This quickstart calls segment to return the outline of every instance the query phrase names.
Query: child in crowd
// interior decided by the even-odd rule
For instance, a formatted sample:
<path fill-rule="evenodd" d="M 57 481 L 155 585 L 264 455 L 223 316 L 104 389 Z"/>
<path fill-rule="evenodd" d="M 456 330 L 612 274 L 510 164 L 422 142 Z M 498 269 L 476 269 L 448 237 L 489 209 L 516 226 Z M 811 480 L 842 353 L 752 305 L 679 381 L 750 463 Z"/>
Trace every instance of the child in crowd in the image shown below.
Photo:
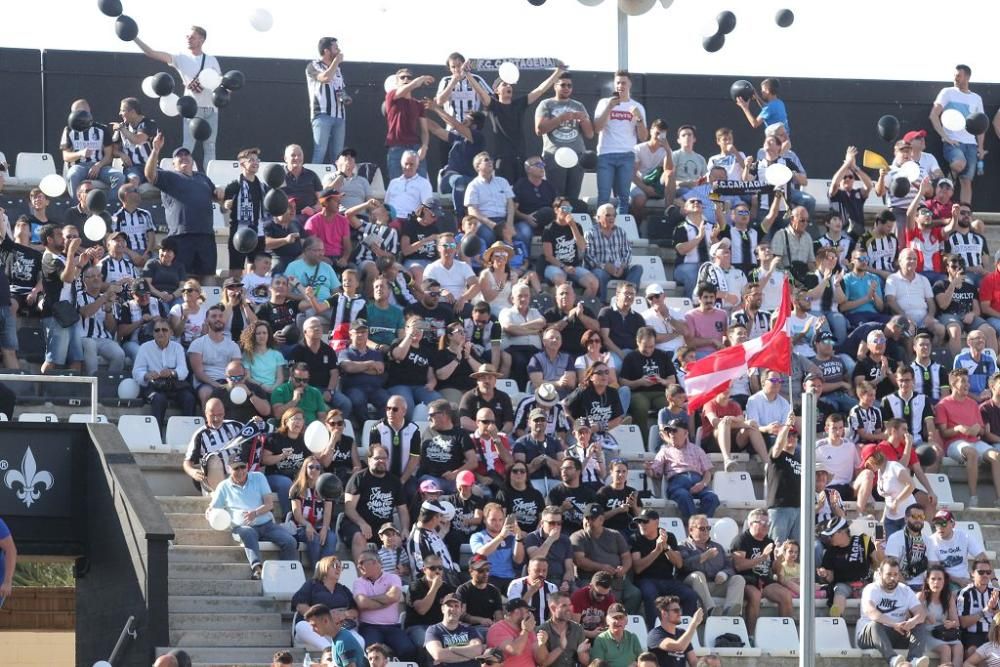
<path fill-rule="evenodd" d="M 360 271 L 364 294 L 370 298 L 373 281 L 379 274 L 376 262 L 381 257 L 395 259 L 400 250 L 399 232 L 388 225 L 395 217 L 395 210 L 391 205 L 382 203 L 374 198 L 345 211 L 352 230 L 352 240 L 354 247 L 351 261 Z"/>
<path fill-rule="evenodd" d="M 258 251 L 252 258 L 248 258 L 248 269 L 242 278 L 248 301 L 256 309 L 268 302 L 270 297 L 272 255 L 266 251 Z"/>
<path fill-rule="evenodd" d="M 684 379 L 687 373 L 686 367 L 696 360 L 696 351 L 690 347 L 685 345 L 678 348 L 676 357 L 677 363 L 675 363 L 676 377 L 678 385 L 684 388 Z"/>
<path fill-rule="evenodd" d="M 800 595 L 800 579 L 799 544 L 797 540 L 787 540 L 777 548 L 774 569 L 776 578 L 779 583 L 790 590 L 792 594 L 797 599 Z"/>
<path fill-rule="evenodd" d="M 402 545 L 401 537 L 398 531 L 390 521 L 381 526 L 378 533 L 382 546 L 378 551 L 378 555 L 384 573 L 397 574 L 404 582 L 411 580 L 412 569 L 407 551 Z"/>
<path fill-rule="evenodd" d="M 463 251 L 462 242 L 465 237 L 470 236 L 475 236 L 480 224 L 479 220 L 473 216 L 465 216 L 461 222 L 461 232 L 455 235 L 455 239 L 458 249 L 458 259 L 470 265 L 474 272 L 479 273 L 483 267 L 483 253 L 486 248 L 485 244 L 480 243 L 480 252 L 471 257 L 466 256 Z M 498 223 L 497 228 L 501 225 Z"/>
<path fill-rule="evenodd" d="M 857 394 L 859 405 L 852 407 L 848 414 L 847 424 L 850 437 L 859 447 L 865 444 L 878 443 L 887 438 L 883 426 L 883 417 L 880 409 L 874 405 L 877 393 L 874 385 L 866 381 L 859 381 L 857 385 Z"/>

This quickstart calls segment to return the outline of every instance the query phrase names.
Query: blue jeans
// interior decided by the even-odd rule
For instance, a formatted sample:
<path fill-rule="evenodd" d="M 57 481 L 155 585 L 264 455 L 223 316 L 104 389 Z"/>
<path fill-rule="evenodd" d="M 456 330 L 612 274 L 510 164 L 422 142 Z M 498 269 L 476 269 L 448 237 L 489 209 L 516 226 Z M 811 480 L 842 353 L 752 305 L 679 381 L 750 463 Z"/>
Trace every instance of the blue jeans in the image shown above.
<path fill-rule="evenodd" d="M 46 331 L 47 340 L 45 362 L 57 365 L 64 365 L 83 361 L 83 351 L 79 328 L 76 323 L 68 327 L 61 327 L 54 317 L 43 317 L 41 322 Z"/>
<path fill-rule="evenodd" d="M 386 182 L 387 187 L 389 181 L 402 175 L 401 159 L 404 152 L 411 150 L 416 153 L 420 150 L 420 144 L 411 144 L 413 145 L 390 146 L 387 150 L 387 166 L 388 178 Z M 418 171 L 422 176 L 427 177 L 427 171 L 426 160 L 419 162 Z"/>
<path fill-rule="evenodd" d="M 848 322 L 845 316 L 839 312 L 833 311 L 822 311 L 822 315 L 825 317 L 830 330 L 839 344 L 843 344 L 847 337 Z"/>
<path fill-rule="evenodd" d="M 272 542 L 279 547 L 279 560 L 298 560 L 297 541 L 289 532 L 282 528 L 272 520 L 264 524 L 253 526 L 237 526 L 232 528 L 232 532 L 239 536 L 243 544 L 248 562 L 252 565 L 262 562 L 259 546 L 261 540 Z"/>
<path fill-rule="evenodd" d="M 944 142 L 943 147 L 943 155 L 949 166 L 959 160 L 964 161 L 964 166 L 959 174 L 957 174 L 960 179 L 967 180 L 972 180 L 976 172 L 978 159 L 977 144 L 964 144 L 952 145 Z"/>
<path fill-rule="evenodd" d="M 144 166 L 140 165 L 134 165 L 123 170 L 125 180 L 136 180 L 140 185 L 147 182 L 144 172 Z"/>
<path fill-rule="evenodd" d="M 905 518 L 893 519 L 885 518 L 883 522 L 884 531 L 886 541 L 894 533 L 905 528 L 906 522 Z"/>
<path fill-rule="evenodd" d="M 846 415 L 852 407 L 858 405 L 858 400 L 842 390 L 839 390 L 823 395 L 820 400 L 834 406 L 837 412 Z"/>
<path fill-rule="evenodd" d="M 369 403 L 375 406 L 376 413 L 380 415 L 384 414 L 386 405 L 390 395 L 388 391 L 384 388 L 358 387 L 350 387 L 344 392 L 352 405 L 351 412 L 355 420 L 362 422 L 367 419 L 368 411 L 367 407 Z"/>
<path fill-rule="evenodd" d="M 699 604 L 699 598 L 695 591 L 678 579 L 661 579 L 644 577 L 639 579 L 635 582 L 641 593 L 644 610 L 644 615 L 647 627 L 652 628 L 659 614 L 655 602 L 657 597 L 665 595 L 675 595 L 680 598 L 683 614 L 689 616 L 694 614 Z"/>
<path fill-rule="evenodd" d="M 339 409 L 344 417 L 348 418 L 352 416 L 353 404 L 349 397 L 339 390 L 331 392 L 331 398 L 328 404 L 333 408 Z"/>
<path fill-rule="evenodd" d="M 396 385 L 388 388 L 389 395 L 398 395 L 404 398 L 407 403 L 407 419 L 412 420 L 414 408 L 418 404 L 428 404 L 434 400 L 442 398 L 442 396 L 439 392 L 427 389 L 424 385 Z"/>
<path fill-rule="evenodd" d="M 417 647 L 411 640 L 407 632 L 399 625 L 377 625 L 365 623 L 360 623 L 358 630 L 365 641 L 365 646 L 370 646 L 375 643 L 387 644 L 392 650 L 394 655 L 402 659 L 416 659 Z"/>
<path fill-rule="evenodd" d="M 610 153 L 598 155 L 597 162 L 598 205 L 610 202 L 612 188 L 618 199 L 617 208 L 618 214 L 629 214 L 631 181 L 635 168 L 635 155 L 631 152 L 624 153 Z"/>
<path fill-rule="evenodd" d="M 284 518 L 291 510 L 291 501 L 289 497 L 289 491 L 292 485 L 293 480 L 285 475 L 279 474 L 268 474 L 266 477 L 270 488 L 275 494 L 278 500 L 281 512 L 281 517 Z"/>
<path fill-rule="evenodd" d="M 206 169 L 209 162 L 216 159 L 216 142 L 219 129 L 219 119 L 216 107 L 199 107 L 195 117 L 204 119 L 208 122 L 212 130 L 210 137 L 202 142 L 203 154 L 202 172 Z M 196 143 L 191 133 L 189 120 L 182 118 L 182 126 L 183 146 L 193 153 Z"/>
<path fill-rule="evenodd" d="M 475 234 L 482 240 L 484 250 L 494 243 L 496 240 L 496 235 L 493 229 L 484 224 L 480 223 Z M 505 219 L 495 218 L 491 218 L 492 221 L 496 223 L 505 223 Z"/>
<path fill-rule="evenodd" d="M 609 280 L 623 280 L 632 283 L 638 289 L 643 271 L 642 265 L 631 265 L 621 278 L 615 278 L 602 268 L 597 268 L 591 269 L 592 274 L 597 277 L 599 282 L 599 287 L 598 296 L 602 301 L 609 300 L 607 296 L 607 288 Z"/>
<path fill-rule="evenodd" d="M 558 267 L 554 265 L 546 265 L 543 272 L 543 278 L 551 282 L 555 282 L 558 278 L 565 280 L 582 287 L 582 281 L 587 277 L 594 274 L 582 266 L 577 266 L 572 274 L 568 274 Z M 604 299 L 599 292 L 598 297 Z"/>
<path fill-rule="evenodd" d="M 769 508 L 767 511 L 770 522 L 769 535 L 775 542 L 780 543 L 790 539 L 798 539 L 800 532 L 800 511 L 798 507 L 780 507 L 776 508 Z"/>
<path fill-rule="evenodd" d="M 109 208 L 117 202 L 118 197 L 117 193 L 123 179 L 123 174 L 112 169 L 110 165 L 102 167 L 96 179 L 89 179 L 89 171 L 93 165 L 76 163 L 70 166 L 67 172 L 67 178 L 71 199 L 75 200 L 77 191 L 81 183 L 87 180 L 98 180 L 107 184 L 110 190 L 107 197 Z"/>
<path fill-rule="evenodd" d="M 334 117 L 324 113 L 316 115 L 311 121 L 314 143 L 314 149 L 311 162 L 315 164 L 333 164 L 343 149 L 346 130 L 346 119 Z"/>
<path fill-rule="evenodd" d="M 697 281 L 697 276 L 700 265 L 697 263 L 678 263 L 674 269 L 674 279 L 682 290 L 682 296 L 689 298 L 693 298 L 693 294 Z"/>
<path fill-rule="evenodd" d="M 702 481 L 702 475 L 691 471 L 676 474 L 667 481 L 667 497 L 678 504 L 681 516 L 686 524 L 689 517 L 697 512 L 695 500 L 700 501 L 700 508 L 702 513 L 709 517 L 713 516 L 720 503 L 718 496 L 708 488 L 695 493 L 690 492 L 691 487 Z"/>
<path fill-rule="evenodd" d="M 316 529 L 312 540 L 306 539 L 306 530 L 304 526 L 300 526 L 298 530 L 297 537 L 298 542 L 305 544 L 310 564 L 314 566 L 323 557 L 334 555 L 337 549 L 337 538 L 336 531 L 331 527 L 327 535 L 327 540 L 325 545 L 320 545 L 320 530 Z"/>

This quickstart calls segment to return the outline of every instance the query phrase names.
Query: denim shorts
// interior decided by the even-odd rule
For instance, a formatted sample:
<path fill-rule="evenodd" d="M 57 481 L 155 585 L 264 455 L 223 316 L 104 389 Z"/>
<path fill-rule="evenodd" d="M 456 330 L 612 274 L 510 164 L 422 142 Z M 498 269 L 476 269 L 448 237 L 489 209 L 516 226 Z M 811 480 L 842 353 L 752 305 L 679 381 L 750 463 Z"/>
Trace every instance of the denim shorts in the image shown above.
<path fill-rule="evenodd" d="M 18 343 L 16 327 L 16 318 L 14 312 L 17 307 L 17 302 L 12 300 L 11 307 L 0 307 L 0 348 L 17 351 L 18 347 Z"/>
<path fill-rule="evenodd" d="M 966 164 L 964 169 L 958 176 L 961 178 L 970 180 L 974 178 L 976 171 L 978 159 L 978 146 L 975 144 L 961 144 L 955 145 L 943 143 L 943 155 L 945 159 L 949 164 L 959 158 L 963 158 Z"/>

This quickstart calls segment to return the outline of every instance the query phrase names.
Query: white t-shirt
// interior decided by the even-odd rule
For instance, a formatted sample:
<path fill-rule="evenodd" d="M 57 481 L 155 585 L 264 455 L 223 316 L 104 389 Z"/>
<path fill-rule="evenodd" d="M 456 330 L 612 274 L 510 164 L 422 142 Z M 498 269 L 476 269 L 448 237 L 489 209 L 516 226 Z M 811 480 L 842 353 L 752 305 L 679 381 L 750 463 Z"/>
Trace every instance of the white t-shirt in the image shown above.
<path fill-rule="evenodd" d="M 902 464 L 894 461 L 888 461 L 884 470 L 878 474 L 877 489 L 882 498 L 897 497 L 905 484 L 900 480 L 906 469 Z M 904 518 L 906 508 L 915 502 L 912 492 L 896 503 L 896 510 L 885 509 L 885 518 L 897 520 Z"/>
<path fill-rule="evenodd" d="M 654 329 L 657 334 L 665 334 L 673 332 L 675 329 L 659 314 L 655 308 L 649 308 L 643 315 L 646 325 Z M 656 344 L 656 348 L 668 352 L 673 352 L 684 344 L 684 336 L 679 336 L 666 342 Z M 675 320 L 683 321 L 684 317 L 684 313 L 677 309 L 669 308 L 671 318 Z"/>
<path fill-rule="evenodd" d="M 387 188 L 384 201 L 395 208 L 397 218 L 404 219 L 419 208 L 423 202 L 433 197 L 433 190 L 428 179 L 416 173 L 413 177 L 407 178 L 403 175 L 391 180 Z"/>
<path fill-rule="evenodd" d="M 906 548 L 906 528 L 894 532 L 887 540 L 885 548 L 886 555 L 894 557 L 902 563 L 904 559 Z M 926 556 L 928 563 L 940 560 L 933 543 L 928 536 L 922 536 L 921 540 L 924 546 Z M 922 572 L 906 582 L 910 586 L 921 585 L 925 577 L 925 573 Z M 915 541 L 914 547 L 918 546 Z M 966 578 L 968 574 L 966 571 Z"/>
<path fill-rule="evenodd" d="M 189 347 L 189 354 L 201 354 L 204 374 L 209 377 L 218 381 L 224 379 L 226 367 L 231 360 L 239 360 L 242 356 L 239 346 L 230 339 L 226 338 L 216 344 L 207 334 L 196 339 Z"/>
<path fill-rule="evenodd" d="M 940 105 L 944 110 L 956 109 L 962 113 L 965 118 L 972 114 L 985 111 L 981 96 L 973 92 L 964 93 L 954 86 L 941 89 L 935 99 L 933 104 Z M 946 135 L 951 139 L 964 144 L 977 144 L 977 139 L 963 127 L 960 131 L 952 131 L 945 128 Z"/>
<path fill-rule="evenodd" d="M 941 172 L 941 168 L 937 159 L 934 155 L 926 151 L 922 151 L 918 163 L 921 169 L 921 173 L 924 175 Z"/>
<path fill-rule="evenodd" d="M 450 269 L 446 268 L 440 259 L 428 264 L 423 274 L 424 279 L 434 279 L 457 300 L 465 290 L 468 278 L 474 278 L 475 274 L 466 262 L 454 260 Z"/>
<path fill-rule="evenodd" d="M 864 611 L 866 603 L 871 603 L 883 614 L 897 622 L 903 622 L 909 619 L 910 615 L 909 610 L 920 604 L 914 592 L 907 586 L 901 583 L 891 592 L 886 591 L 877 583 L 870 583 L 863 589 L 861 601 L 862 611 L 856 627 L 856 638 L 860 637 L 865 627 L 872 622 L 867 616 Z"/>
<path fill-rule="evenodd" d="M 639 118 L 638 122 L 645 123 L 646 113 L 643 105 L 634 99 L 630 99 L 620 103 L 611 109 L 605 128 L 599 132 L 597 151 L 598 155 L 618 153 L 633 153 L 633 148 L 638 142 L 638 136 L 636 128 L 636 122 L 633 118 L 633 110 L 637 111 Z M 603 98 L 598 103 L 595 110 L 595 118 L 600 116 L 608 105 L 610 98 Z"/>
<path fill-rule="evenodd" d="M 707 162 L 707 169 L 709 170 L 717 166 L 725 169 L 727 174 L 727 180 L 742 180 L 742 168 L 735 155 L 720 153 L 709 158 Z M 745 153 L 739 152 L 739 156 L 744 162 L 746 158 Z"/>
<path fill-rule="evenodd" d="M 189 312 L 187 321 L 184 326 L 181 340 L 180 342 L 189 344 L 202 335 L 202 330 L 207 314 L 207 307 L 202 304 L 197 312 Z M 169 315 L 179 318 L 182 317 L 182 304 L 178 303 L 173 306 L 169 311 Z"/>
<path fill-rule="evenodd" d="M 897 272 L 890 275 L 886 280 L 885 297 L 894 296 L 898 306 L 905 315 L 920 325 L 928 313 L 927 299 L 933 298 L 933 292 L 928 279 L 917 272 L 912 280 L 905 279 L 901 273 Z"/>
<path fill-rule="evenodd" d="M 667 154 L 667 148 L 662 146 L 653 151 L 651 150 L 648 142 L 643 142 L 633 146 L 633 151 L 636 161 L 636 170 L 643 175 L 655 167 L 662 166 L 663 162 Z"/>
<path fill-rule="evenodd" d="M 829 470 L 830 479 L 828 483 L 832 485 L 849 484 L 854 479 L 855 471 L 861 467 L 861 462 L 857 447 L 845 439 L 839 446 L 831 444 L 828 438 L 817 441 L 816 458 L 817 463 L 823 462 Z"/>
<path fill-rule="evenodd" d="M 502 347 L 506 348 L 513 345 L 526 346 L 533 346 L 542 350 L 540 334 L 516 335 L 509 334 L 508 330 L 511 325 L 520 326 L 530 321 L 542 318 L 541 312 L 530 306 L 526 316 L 522 316 L 516 307 L 512 306 L 502 309 L 499 316 L 499 321 L 503 331 L 502 338 Z"/>
<path fill-rule="evenodd" d="M 967 559 L 985 552 L 984 546 L 976 536 L 966 531 L 955 529 L 951 538 L 945 541 L 936 530 L 930 537 L 929 541 L 937 552 L 939 562 L 948 572 L 950 576 L 968 579 L 970 575 Z"/>
<path fill-rule="evenodd" d="M 204 87 L 201 93 L 196 93 L 186 88 L 202 68 L 202 55 L 196 56 L 186 53 L 171 55 L 171 65 L 177 70 L 181 77 L 183 84 L 183 90 L 174 92 L 180 96 L 189 95 L 195 98 L 199 107 L 213 107 L 213 89 Z M 214 56 L 204 54 L 204 69 L 213 69 L 221 74 L 222 70 L 218 61 Z"/>

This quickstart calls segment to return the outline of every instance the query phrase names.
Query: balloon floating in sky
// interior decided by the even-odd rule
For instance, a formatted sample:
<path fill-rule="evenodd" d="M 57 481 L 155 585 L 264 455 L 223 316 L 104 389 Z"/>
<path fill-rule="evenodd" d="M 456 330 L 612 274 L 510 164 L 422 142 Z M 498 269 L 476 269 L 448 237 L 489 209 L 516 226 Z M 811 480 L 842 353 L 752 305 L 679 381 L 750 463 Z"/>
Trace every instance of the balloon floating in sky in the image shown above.
<path fill-rule="evenodd" d="M 779 27 L 784 28 L 791 26 L 794 21 L 794 13 L 789 9 L 782 9 L 776 14 L 775 21 Z"/>
<path fill-rule="evenodd" d="M 708 52 L 713 53 L 721 50 L 725 43 L 725 35 L 718 33 L 703 38 L 703 48 Z"/>
<path fill-rule="evenodd" d="M 273 26 L 273 17 L 268 10 L 261 8 L 257 8 L 251 15 L 249 19 L 251 26 L 256 30 L 260 32 L 265 32 L 270 30 Z"/>
<path fill-rule="evenodd" d="M 894 142 L 898 136 L 900 127 L 898 119 L 892 115 L 884 115 L 878 120 L 877 129 L 879 136 L 884 140 L 888 142 Z"/>
<path fill-rule="evenodd" d="M 98 6 L 100 11 L 107 16 L 114 18 L 116 18 L 123 13 L 123 8 L 120 0 L 98 0 Z"/>
<path fill-rule="evenodd" d="M 116 19 L 115 26 L 115 31 L 118 37 L 123 41 L 133 41 L 138 35 L 138 27 L 135 21 L 130 17 L 123 14 Z"/>
<path fill-rule="evenodd" d="M 725 35 L 730 33 L 735 29 L 736 23 L 736 16 L 732 11 L 726 10 L 717 15 L 718 32 L 719 32 Z"/>

